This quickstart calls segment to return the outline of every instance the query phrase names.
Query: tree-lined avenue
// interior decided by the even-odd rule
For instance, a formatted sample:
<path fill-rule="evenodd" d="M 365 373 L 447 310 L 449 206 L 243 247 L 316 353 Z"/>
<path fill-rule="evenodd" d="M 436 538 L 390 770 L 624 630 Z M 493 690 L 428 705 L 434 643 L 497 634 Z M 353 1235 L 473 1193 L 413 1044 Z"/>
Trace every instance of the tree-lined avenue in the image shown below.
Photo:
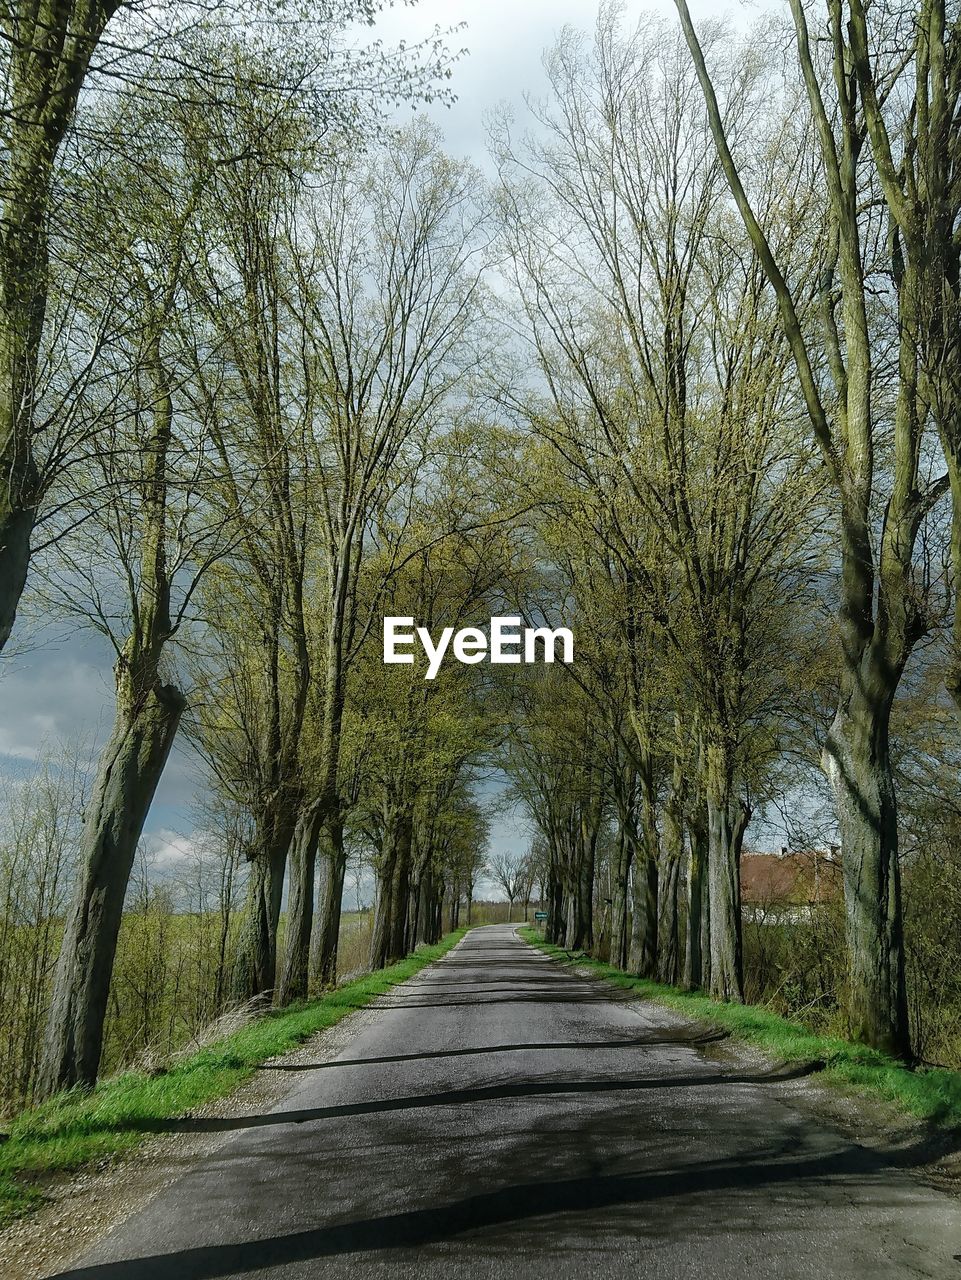
<path fill-rule="evenodd" d="M 193 1122 L 196 1127 L 237 1127 L 237 1135 L 159 1194 L 61 1278 L 74 1280 L 210 1280 L 231 1277 L 551 1277 L 834 1277 L 956 1276 L 961 1238 L 961 1206 L 911 1173 L 920 1153 L 867 1150 L 819 1119 L 804 1075 L 738 1058 L 712 1034 L 648 1003 L 617 998 L 605 985 L 570 974 L 520 941 L 511 925 L 473 929 L 451 953 L 379 1002 L 338 1057 L 313 1068 L 300 1064 L 302 1080 L 280 1107 L 261 1116 Z"/>

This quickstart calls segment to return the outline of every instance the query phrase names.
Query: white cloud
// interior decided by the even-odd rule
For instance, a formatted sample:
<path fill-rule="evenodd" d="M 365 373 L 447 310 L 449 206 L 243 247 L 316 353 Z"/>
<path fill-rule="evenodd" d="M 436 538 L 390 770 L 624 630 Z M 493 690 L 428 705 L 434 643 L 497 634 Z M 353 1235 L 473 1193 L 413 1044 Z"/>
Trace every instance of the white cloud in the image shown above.
<path fill-rule="evenodd" d="M 0 728 L 0 755 L 26 760 L 37 760 L 45 753 L 71 743 L 82 743 L 85 767 L 108 731 L 112 718 L 112 680 L 109 656 L 103 663 L 86 643 L 75 653 L 42 649 L 20 657 L 15 663 L 5 663 L 0 678 L 0 695 L 4 712 Z"/>
<path fill-rule="evenodd" d="M 200 842 L 196 833 L 186 836 L 165 828 L 150 832 L 144 835 L 144 846 L 151 865 L 159 872 L 174 870 L 183 865 L 192 858 Z"/>

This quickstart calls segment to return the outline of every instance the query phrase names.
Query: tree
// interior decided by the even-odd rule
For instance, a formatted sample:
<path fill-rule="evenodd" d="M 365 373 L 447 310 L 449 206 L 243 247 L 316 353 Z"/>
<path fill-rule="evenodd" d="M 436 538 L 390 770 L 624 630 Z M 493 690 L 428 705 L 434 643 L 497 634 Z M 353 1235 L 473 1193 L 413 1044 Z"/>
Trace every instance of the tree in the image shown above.
<path fill-rule="evenodd" d="M 518 850 L 503 849 L 497 851 L 490 856 L 487 868 L 492 877 L 507 896 L 509 907 L 508 921 L 512 921 L 514 901 L 523 896 L 524 888 L 530 881 L 529 863 L 526 854 Z"/>
<path fill-rule="evenodd" d="M 182 299 L 182 274 L 194 228 L 197 192 L 206 175 L 165 169 L 156 151 L 141 158 L 141 167 L 111 167 L 104 182 L 95 182 L 91 199 L 117 202 L 120 187 L 126 208 L 138 203 L 141 239 L 134 253 L 122 252 L 115 269 L 127 276 L 129 391 L 113 402 L 109 438 L 91 460 L 94 502 L 77 537 L 88 544 L 92 532 L 97 545 L 86 565 L 64 547 L 68 560 L 62 597 L 69 603 L 85 577 L 95 621 L 115 645 L 116 714 L 113 730 L 101 757 L 86 812 L 74 897 L 67 917 L 48 1019 L 38 1090 L 46 1095 L 76 1084 L 93 1084 L 99 1067 L 108 994 L 127 884 L 146 815 L 170 751 L 186 702 L 182 690 L 164 678 L 161 659 L 181 620 L 171 598 L 177 570 L 185 571 L 180 616 L 213 552 L 215 540 L 208 526 L 197 532 L 192 516 L 197 488 L 207 480 L 203 428 L 187 414 L 180 418 L 177 388 L 184 368 L 176 326 Z M 127 597 L 119 611 L 127 635 L 119 637 L 110 614 L 116 607 L 96 556 L 105 541 L 116 558 Z M 148 117 L 147 136 L 161 136 L 159 121 Z M 132 491 L 118 475 L 137 477 Z M 148 184 L 137 178 L 146 170 L 152 170 Z M 167 199 L 158 204 L 158 189 Z"/>
<path fill-rule="evenodd" d="M 111 81 L 129 77 L 142 91 L 148 83 L 174 100 L 185 93 L 185 73 L 207 75 L 207 85 L 229 93 L 235 72 L 229 61 L 212 69 L 191 6 L 169 5 L 148 13 L 126 0 L 72 0 L 58 5 L 14 1 L 0 13 L 0 210 L 0 469 L 4 478 L 0 494 L 0 649 L 9 638 L 30 564 L 31 536 L 48 486 L 71 460 L 56 446 L 37 456 L 58 426 L 55 418 L 38 416 L 39 366 L 50 284 L 49 240 L 68 221 L 69 207 L 57 185 L 58 160 L 89 82 L 103 79 L 93 61 L 109 25 L 115 30 L 105 62 Z M 295 25 L 284 19 L 284 5 L 220 1 L 212 8 L 226 28 L 234 18 L 261 57 L 259 83 L 309 91 L 317 119 L 352 123 L 382 114 L 381 92 L 400 100 L 438 95 L 437 83 L 446 75 L 448 55 L 439 31 L 420 44 L 393 49 L 352 49 L 338 38 L 352 19 L 371 22 L 378 7 L 376 0 L 323 1 L 306 20 L 298 10 Z"/>
<path fill-rule="evenodd" d="M 592 569 L 575 577 L 571 592 L 582 608 L 591 599 L 589 634 L 612 618 L 617 629 L 615 666 L 627 676 L 628 771 L 615 788 L 623 830 L 618 884 L 626 861 L 634 864 L 629 968 L 655 977 L 659 915 L 671 973 L 677 969 L 676 902 L 682 841 L 676 795 L 666 811 L 666 844 L 657 825 L 667 743 L 698 766 L 706 823 L 711 969 L 700 968 L 716 998 L 742 1000 L 738 860 L 749 813 L 751 734 L 772 696 L 767 658 L 798 584 L 808 510 L 817 502 L 804 451 L 795 449 L 785 351 L 750 240 L 732 229 L 722 199 L 721 175 L 682 40 L 652 20 L 625 34 L 614 6 L 601 11 L 594 48 L 566 33 L 547 61 L 554 96 L 539 114 L 551 142 L 516 154 L 507 135 L 499 137 L 502 216 L 520 298 L 550 398 L 531 392 L 521 410 L 557 457 L 551 495 L 560 482 L 590 551 L 569 558 Z M 776 149 L 764 156 L 765 223 L 796 253 L 795 210 L 784 213 Z M 757 73 L 739 65 L 732 90 L 733 119 L 748 120 Z M 673 728 L 674 710 L 696 721 L 701 748 L 694 752 Z M 620 901 L 615 929 L 620 950 Z"/>
<path fill-rule="evenodd" d="M 927 629 L 925 606 L 915 584 L 914 557 L 920 527 L 949 482 L 926 479 L 921 467 L 929 418 L 919 388 L 913 282 L 905 286 L 901 242 L 889 239 L 887 254 L 877 253 L 879 204 L 864 193 L 895 192 L 864 159 L 869 120 L 879 143 L 877 103 L 865 91 L 863 14 L 857 4 L 847 25 L 840 0 L 829 3 L 826 28 L 831 73 L 824 74 L 812 49 L 808 17 L 799 0 L 792 0 L 797 62 L 817 142 L 819 198 L 823 200 L 826 231 L 819 273 L 818 328 L 805 323 L 797 290 L 757 218 L 685 0 L 676 1 L 704 95 L 716 148 L 735 201 L 778 304 L 783 331 L 790 347 L 810 425 L 840 516 L 837 546 L 840 568 L 838 625 L 841 643 L 840 691 L 835 716 L 824 744 L 823 765 L 834 791 L 843 853 L 851 984 L 849 1018 L 855 1037 L 901 1056 L 910 1054 L 905 978 L 896 799 L 889 744 L 891 707 L 910 654 Z M 883 392 L 888 362 L 884 346 L 886 328 L 897 333 L 898 355 L 888 427 Z M 887 305 L 876 321 L 875 284 Z M 875 490 L 884 479 L 884 502 L 878 513 Z M 883 473 L 877 460 L 883 446 L 889 456 Z"/>
<path fill-rule="evenodd" d="M 343 819 L 338 780 L 346 677 L 362 641 L 380 623 L 379 603 L 395 564 L 389 548 L 402 532 L 417 461 L 435 448 L 434 436 L 481 352 L 474 338 L 480 319 L 481 276 L 486 262 L 479 234 L 478 174 L 468 165 L 454 163 L 441 152 L 437 131 L 422 123 L 402 131 L 363 157 L 344 157 L 311 212 L 310 230 L 297 240 L 298 294 L 293 322 L 303 335 L 305 375 L 304 395 L 311 421 L 312 475 L 310 499 L 324 563 L 324 596 L 315 602 L 323 621 L 318 656 L 323 691 L 316 712 L 317 747 L 310 792 L 301 811 L 294 840 L 286 956 L 279 990 L 282 1003 L 306 994 L 313 902 L 314 869 L 320 833 L 328 828 L 332 859 L 324 869 L 331 904 L 338 899 L 343 883 L 343 859 L 337 851 Z M 382 580 L 367 580 L 363 614 L 358 617 L 358 581 L 366 542 L 381 542 Z"/>
<path fill-rule="evenodd" d="M 75 0 L 64 5 L 17 4 L 5 6 L 0 19 L 3 63 L 2 146 L 0 265 L 0 469 L 4 478 L 0 491 L 0 648 L 8 641 L 28 572 L 31 537 L 42 490 L 42 477 L 34 455 L 35 409 L 39 359 L 47 304 L 50 218 L 57 213 L 53 193 L 56 158 L 73 119 L 92 57 L 120 0 L 93 3 Z"/>

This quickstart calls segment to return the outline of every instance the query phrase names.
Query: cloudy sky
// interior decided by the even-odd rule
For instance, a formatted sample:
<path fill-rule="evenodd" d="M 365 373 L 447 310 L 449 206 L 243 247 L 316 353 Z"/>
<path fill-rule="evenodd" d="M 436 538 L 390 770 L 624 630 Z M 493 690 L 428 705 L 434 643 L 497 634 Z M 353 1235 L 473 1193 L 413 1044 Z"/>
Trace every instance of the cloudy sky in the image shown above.
<path fill-rule="evenodd" d="M 427 110 L 444 132 L 450 152 L 485 164 L 485 115 L 505 101 L 523 119 L 525 92 L 537 96 L 545 88 L 540 55 L 566 23 L 587 31 L 594 26 L 597 8 L 593 0 L 423 0 L 413 8 L 401 4 L 385 13 L 373 34 L 391 45 L 402 39 L 409 44 L 429 36 L 435 26 L 466 25 L 450 38 L 450 47 L 468 50 L 455 66 L 451 87 L 458 100 L 450 107 L 435 105 Z M 90 764 L 109 730 L 112 716 L 112 653 L 105 642 L 87 633 L 40 635 L 27 644 L 28 627 L 20 628 L 18 651 L 0 657 L 0 696 L 4 712 L 0 726 L 0 772 L 20 776 L 44 754 L 68 749 Z M 167 860 L 175 859 L 192 829 L 191 804 L 196 765 L 187 746 L 176 745 L 147 822 L 148 842 Z M 695 20 L 726 14 L 735 25 L 744 26 L 760 14 L 763 0 L 689 0 Z M 495 825 L 494 842 L 503 848 L 527 843 L 527 833 L 517 814 L 504 813 Z M 624 5 L 625 18 L 648 11 L 674 15 L 673 0 L 656 0 L 643 6 Z M 359 40 L 371 37 L 366 28 Z"/>
<path fill-rule="evenodd" d="M 411 8 L 399 4 L 382 16 L 375 33 L 390 44 L 402 39 L 410 43 L 428 36 L 435 26 L 447 29 L 463 22 L 465 28 L 450 37 L 450 48 L 468 50 L 454 68 L 451 86 L 458 99 L 452 107 L 429 107 L 429 113 L 444 130 L 449 149 L 456 155 L 469 156 L 482 165 L 486 152 L 484 114 L 501 103 L 508 103 L 522 116 L 525 94 L 538 95 L 545 87 L 540 58 L 566 24 L 590 32 L 596 23 L 598 0 L 422 0 Z M 747 25 L 778 0 L 688 0 L 694 21 L 723 16 L 739 28 Z M 644 0 L 643 4 L 624 1 L 624 23 L 649 12 L 676 18 L 673 0 Z"/>

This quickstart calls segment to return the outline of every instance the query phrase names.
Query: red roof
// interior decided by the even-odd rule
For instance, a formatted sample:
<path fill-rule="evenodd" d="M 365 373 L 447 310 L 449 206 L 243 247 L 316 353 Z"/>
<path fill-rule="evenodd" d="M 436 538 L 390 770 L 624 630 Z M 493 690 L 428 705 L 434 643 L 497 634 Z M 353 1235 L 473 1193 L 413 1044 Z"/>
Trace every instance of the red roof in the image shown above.
<path fill-rule="evenodd" d="M 809 905 L 831 900 L 841 892 L 841 866 L 839 857 L 830 853 L 814 850 L 776 854 L 743 852 L 740 861 L 741 893 L 744 904 L 771 905 L 779 903 Z"/>

